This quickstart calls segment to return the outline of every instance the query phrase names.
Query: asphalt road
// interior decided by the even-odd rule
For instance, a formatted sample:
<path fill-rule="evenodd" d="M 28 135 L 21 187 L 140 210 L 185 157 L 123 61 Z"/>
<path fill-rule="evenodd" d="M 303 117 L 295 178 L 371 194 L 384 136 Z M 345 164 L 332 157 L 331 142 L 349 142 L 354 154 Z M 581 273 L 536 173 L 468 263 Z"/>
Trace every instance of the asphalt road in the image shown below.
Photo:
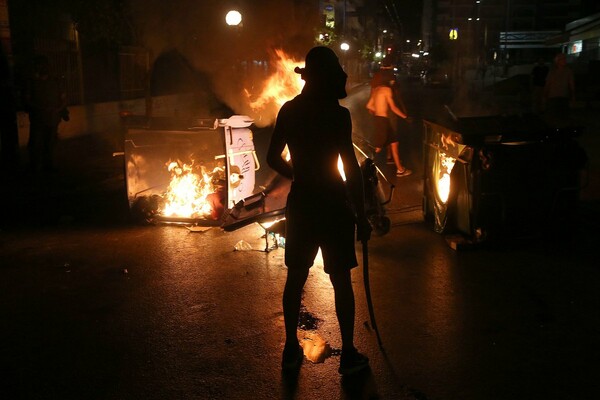
<path fill-rule="evenodd" d="M 542 236 L 464 251 L 456 251 L 424 221 L 420 209 L 422 190 L 420 119 L 428 108 L 452 100 L 447 92 L 406 85 L 405 94 L 410 114 L 415 117 L 404 158 L 417 173 L 405 178 L 388 178 L 397 187 L 387 211 L 393 225 L 389 233 L 369 241 L 370 275 L 376 316 L 385 351 L 380 350 L 369 322 L 360 267 L 352 272 L 357 299 L 356 346 L 371 358 L 371 371 L 350 379 L 342 379 L 337 372 L 341 344 L 333 304 L 333 291 L 319 260 L 313 268 L 303 298 L 303 324 L 299 334 L 318 362 L 305 360 L 297 377 L 282 377 L 279 366 L 284 336 L 280 301 L 286 274 L 282 248 L 265 253 L 264 231 L 257 223 L 229 233 L 215 227 L 200 234 L 179 226 L 137 224 L 130 220 L 124 189 L 122 159 L 112 157 L 112 145 L 101 138 L 88 136 L 59 143 L 58 173 L 36 177 L 25 174 L 3 177 L 0 230 L 0 399 L 506 399 L 593 399 L 598 391 L 600 314 L 600 274 L 596 261 L 598 214 L 597 179 L 585 188 L 570 231 L 557 231 L 549 241 Z M 367 87 L 356 87 L 345 104 L 351 109 L 357 135 L 369 128 L 362 107 Z M 596 136 L 585 136 L 593 172 L 597 170 Z M 258 151 L 268 141 L 266 129 L 255 134 Z M 240 239 L 249 243 L 253 250 L 233 251 Z"/>

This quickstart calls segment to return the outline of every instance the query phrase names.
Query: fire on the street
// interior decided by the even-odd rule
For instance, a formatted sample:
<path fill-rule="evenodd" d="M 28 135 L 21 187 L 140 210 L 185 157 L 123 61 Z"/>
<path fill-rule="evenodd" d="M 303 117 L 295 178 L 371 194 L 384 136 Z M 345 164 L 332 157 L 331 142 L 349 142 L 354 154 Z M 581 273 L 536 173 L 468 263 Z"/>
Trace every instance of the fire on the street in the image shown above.
<path fill-rule="evenodd" d="M 443 153 L 440 153 L 440 162 L 441 166 L 439 176 L 437 183 L 438 194 L 442 202 L 446 203 L 448 199 L 450 191 L 450 175 L 456 161 L 456 159 L 447 155 Z"/>
<path fill-rule="evenodd" d="M 219 213 L 214 206 L 221 204 L 218 194 L 218 185 L 214 185 L 215 180 L 224 179 L 225 175 L 225 169 L 217 167 L 212 171 L 207 171 L 205 167 L 198 168 L 194 167 L 193 160 L 189 165 L 180 161 L 168 161 L 167 168 L 171 175 L 171 179 L 167 190 L 162 197 L 164 204 L 157 212 L 162 217 L 216 219 Z M 297 67 L 303 67 L 305 62 L 296 60 L 280 49 L 276 49 L 271 64 L 271 74 L 266 80 L 259 95 L 251 95 L 247 89 L 246 94 L 251 108 L 258 113 L 273 111 L 277 113 L 283 104 L 298 95 L 302 90 L 304 83 L 300 75 L 293 70 Z M 345 181 L 345 176 L 340 158 L 337 167 Z M 284 151 L 284 157 L 289 160 L 289 153 L 287 147 Z"/>
<path fill-rule="evenodd" d="M 271 64 L 273 71 L 272 75 L 266 80 L 261 93 L 256 96 L 250 103 L 250 107 L 255 111 L 259 111 L 272 104 L 278 111 L 284 103 L 288 101 L 300 93 L 304 85 L 304 81 L 301 79 L 300 75 L 294 72 L 294 68 L 303 66 L 305 62 L 296 60 L 289 56 L 282 49 L 276 49 L 274 57 Z M 247 97 L 251 97 L 250 93 L 246 90 Z"/>
<path fill-rule="evenodd" d="M 275 56 L 271 63 L 274 67 L 274 72 L 267 80 L 261 93 L 249 104 L 254 111 L 262 110 L 271 104 L 274 105 L 276 112 L 288 101 L 292 99 L 300 93 L 304 86 L 304 82 L 299 74 L 294 71 L 296 67 L 304 67 L 304 62 L 297 60 L 290 56 L 280 49 L 274 50 Z M 338 158 L 338 169 L 344 181 L 346 180 L 341 157 Z M 288 161 L 290 160 L 287 145 L 283 153 L 284 158 Z M 250 96 L 247 90 L 247 95 Z"/>
<path fill-rule="evenodd" d="M 224 175 L 223 169 L 217 167 L 211 173 L 207 172 L 205 168 L 201 167 L 199 173 L 194 173 L 193 164 L 186 164 L 179 161 L 173 161 L 168 163 L 167 168 L 171 175 L 171 180 L 168 188 L 164 196 L 165 202 L 164 209 L 158 213 L 166 217 L 197 218 L 205 218 L 210 216 L 213 212 L 213 206 L 211 203 L 211 197 L 216 191 L 213 182 L 215 175 Z"/>
<path fill-rule="evenodd" d="M 190 218 L 202 218 L 215 217 L 214 200 L 215 186 L 213 185 L 214 177 L 218 175 L 225 175 L 225 170 L 217 168 L 210 172 L 202 168 L 200 173 L 194 172 L 193 161 L 190 165 L 180 162 L 167 162 L 167 168 L 171 175 L 171 180 L 167 191 L 163 197 L 165 204 L 159 214 L 165 217 Z M 252 109 L 258 112 L 268 107 L 272 107 L 277 113 L 283 104 L 299 94 L 303 87 L 304 82 L 294 70 L 296 67 L 303 66 L 303 62 L 295 60 L 280 49 L 275 49 L 274 58 L 271 63 L 272 75 L 265 81 L 261 93 L 252 100 L 250 93 L 246 91 Z"/>

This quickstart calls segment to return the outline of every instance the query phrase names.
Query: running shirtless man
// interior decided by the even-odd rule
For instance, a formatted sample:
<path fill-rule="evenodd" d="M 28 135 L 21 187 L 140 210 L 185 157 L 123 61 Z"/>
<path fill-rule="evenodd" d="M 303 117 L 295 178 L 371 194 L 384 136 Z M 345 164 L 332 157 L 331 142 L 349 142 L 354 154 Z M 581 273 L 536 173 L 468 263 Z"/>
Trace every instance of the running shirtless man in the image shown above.
<path fill-rule="evenodd" d="M 390 110 L 401 118 L 406 119 L 407 115 L 398 108 L 393 99 L 393 93 L 389 81 L 386 81 L 383 73 L 377 72 L 373 78 L 371 95 L 366 107 L 374 117 L 375 134 L 375 138 L 373 142 L 376 152 L 380 152 L 382 148 L 389 144 L 391 148 L 392 157 L 397 168 L 396 176 L 403 177 L 412 174 L 412 171 L 406 168 L 403 164 L 399 154 L 399 148 L 398 135 L 393 131 L 389 117 Z"/>

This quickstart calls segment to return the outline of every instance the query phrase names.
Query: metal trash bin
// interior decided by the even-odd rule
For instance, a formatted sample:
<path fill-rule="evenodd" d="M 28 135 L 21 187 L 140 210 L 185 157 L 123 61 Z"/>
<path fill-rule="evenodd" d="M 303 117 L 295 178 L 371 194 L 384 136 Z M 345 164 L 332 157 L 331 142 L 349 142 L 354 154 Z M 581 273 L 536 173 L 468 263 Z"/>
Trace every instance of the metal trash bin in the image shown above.
<path fill-rule="evenodd" d="M 431 222 L 435 231 L 441 233 L 460 233 L 476 243 L 491 238 L 528 236 L 542 232 L 549 222 L 576 206 L 580 186 L 579 171 L 586 162 L 585 152 L 580 148 L 574 139 L 580 132 L 580 128 L 552 129 L 536 115 L 517 116 L 492 116 L 457 118 L 449 122 L 440 123 L 424 120 L 424 160 L 423 211 L 425 220 Z"/>
<path fill-rule="evenodd" d="M 255 172 L 260 167 L 255 152 L 251 128 L 252 121 L 249 117 L 236 115 L 226 119 L 194 119 L 129 117 L 125 122 L 127 128 L 124 139 L 125 176 L 128 201 L 133 215 L 148 222 L 195 223 L 202 225 L 220 225 L 223 212 L 255 192 Z"/>

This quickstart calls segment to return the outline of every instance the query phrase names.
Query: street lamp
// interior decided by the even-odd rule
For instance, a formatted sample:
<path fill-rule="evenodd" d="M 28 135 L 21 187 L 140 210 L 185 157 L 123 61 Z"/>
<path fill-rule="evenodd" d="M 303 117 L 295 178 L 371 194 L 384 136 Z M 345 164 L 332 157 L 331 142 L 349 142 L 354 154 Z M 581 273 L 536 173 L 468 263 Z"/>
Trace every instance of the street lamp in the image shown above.
<path fill-rule="evenodd" d="M 235 38 L 234 42 L 236 49 L 234 53 L 235 55 L 235 68 L 238 69 L 240 68 L 240 63 L 239 52 L 237 48 L 240 44 L 240 39 L 242 27 L 242 15 L 238 10 L 233 9 L 228 11 L 225 17 L 225 21 L 228 26 L 232 27 L 231 30 L 236 32 L 235 33 L 236 38 Z"/>
<path fill-rule="evenodd" d="M 236 10 L 230 10 L 226 15 L 225 19 L 227 24 L 230 26 L 239 26 L 242 22 L 242 16 L 240 12 Z"/>
<path fill-rule="evenodd" d="M 342 50 L 342 65 L 345 70 L 346 70 L 346 66 L 347 56 L 346 58 L 347 53 L 350 48 L 350 46 L 346 41 L 342 41 L 340 45 L 340 49 Z"/>

